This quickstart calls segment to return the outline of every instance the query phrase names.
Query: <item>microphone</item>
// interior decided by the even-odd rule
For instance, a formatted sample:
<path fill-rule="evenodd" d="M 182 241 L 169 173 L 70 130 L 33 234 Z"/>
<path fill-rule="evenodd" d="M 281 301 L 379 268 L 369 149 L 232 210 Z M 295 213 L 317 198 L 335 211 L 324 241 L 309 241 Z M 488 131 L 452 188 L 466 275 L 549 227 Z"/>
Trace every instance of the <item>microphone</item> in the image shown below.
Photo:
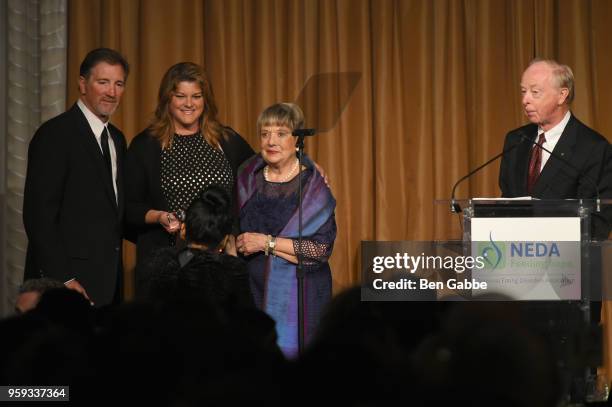
<path fill-rule="evenodd" d="M 599 189 L 595 181 L 588 175 L 584 174 L 574 165 L 570 161 L 537 143 L 534 138 L 533 140 L 527 136 L 522 131 L 518 133 L 522 140 L 525 140 L 541 149 L 542 150 L 550 154 L 550 156 L 555 158 L 559 160 L 575 171 L 577 175 L 579 180 L 584 179 L 593 186 L 596 194 L 596 212 L 601 212 L 600 202 L 600 198 Z"/>
<path fill-rule="evenodd" d="M 472 170 L 467 174 L 458 180 L 454 185 L 452 189 L 450 209 L 452 213 L 461 213 L 462 211 L 461 207 L 455 200 L 455 192 L 458 185 L 463 181 L 469 178 L 474 174 L 517 147 L 525 141 L 522 137 L 521 140 L 508 147 L 501 152 L 490 159 L 483 164 L 476 168 Z"/>
<path fill-rule="evenodd" d="M 312 128 L 309 128 L 305 129 L 296 129 L 292 131 L 292 135 L 298 137 L 302 137 L 313 136 L 317 133 L 316 129 Z"/>

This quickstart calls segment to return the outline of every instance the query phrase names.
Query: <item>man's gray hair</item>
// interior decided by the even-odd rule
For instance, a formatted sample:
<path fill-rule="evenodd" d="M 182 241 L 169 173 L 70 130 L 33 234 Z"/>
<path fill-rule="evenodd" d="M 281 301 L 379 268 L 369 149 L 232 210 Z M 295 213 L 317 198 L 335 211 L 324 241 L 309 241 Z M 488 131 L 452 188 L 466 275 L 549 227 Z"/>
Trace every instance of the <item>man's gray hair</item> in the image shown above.
<path fill-rule="evenodd" d="M 535 58 L 528 64 L 531 66 L 537 63 L 544 63 L 548 65 L 553 71 L 553 79 L 558 88 L 568 88 L 568 95 L 566 99 L 566 104 L 570 104 L 573 100 L 575 95 L 574 84 L 574 75 L 572 69 L 568 66 L 560 63 L 552 59 Z"/>

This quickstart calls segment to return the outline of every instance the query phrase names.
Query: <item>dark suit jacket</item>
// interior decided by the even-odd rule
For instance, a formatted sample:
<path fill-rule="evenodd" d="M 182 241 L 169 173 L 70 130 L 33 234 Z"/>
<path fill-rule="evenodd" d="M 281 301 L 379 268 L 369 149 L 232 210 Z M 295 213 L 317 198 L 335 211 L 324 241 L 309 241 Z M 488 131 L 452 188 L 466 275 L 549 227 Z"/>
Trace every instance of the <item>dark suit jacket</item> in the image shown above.
<path fill-rule="evenodd" d="M 169 236 L 159 224 L 145 224 L 145 215 L 150 209 L 169 211 L 168 205 L 161 188 L 161 147 L 159 142 L 145 130 L 132 139 L 128 150 L 126 162 L 126 218 L 132 239 L 137 242 L 137 279 L 141 279 L 143 261 L 157 248 L 169 246 Z M 230 128 L 226 128 L 225 136 L 221 140 L 221 147 L 231 166 L 235 178 L 240 164 L 255 153 L 250 146 L 243 138 Z"/>
<path fill-rule="evenodd" d="M 113 300 L 121 268 L 121 246 L 124 199 L 123 169 L 126 144 L 123 134 L 113 125 L 108 126 L 117 154 L 117 202 L 99 145 L 84 115 L 75 103 L 71 109 L 41 125 L 29 144 L 27 174 L 24 193 L 23 218 L 25 229 L 29 240 L 24 278 L 50 277 L 64 282 L 75 277 L 97 306 L 110 304 Z"/>
<path fill-rule="evenodd" d="M 576 198 L 595 199 L 597 187 L 601 198 L 612 198 L 612 152 L 609 142 L 602 136 L 582 123 L 572 115 L 553 152 L 570 162 L 576 169 L 572 168 L 561 160 L 551 156 L 542 170 L 531 195 L 541 199 L 565 199 Z M 509 132 L 506 136 L 504 150 L 518 145 L 506 153 L 502 159 L 499 180 L 499 184 L 503 197 L 527 196 L 527 177 L 532 144 L 521 139 L 521 133 L 535 141 L 537 134 L 537 124 L 529 124 Z M 609 210 L 603 210 L 603 216 L 594 214 L 592 236 L 598 238 L 607 238 L 612 224 L 612 216 Z"/>

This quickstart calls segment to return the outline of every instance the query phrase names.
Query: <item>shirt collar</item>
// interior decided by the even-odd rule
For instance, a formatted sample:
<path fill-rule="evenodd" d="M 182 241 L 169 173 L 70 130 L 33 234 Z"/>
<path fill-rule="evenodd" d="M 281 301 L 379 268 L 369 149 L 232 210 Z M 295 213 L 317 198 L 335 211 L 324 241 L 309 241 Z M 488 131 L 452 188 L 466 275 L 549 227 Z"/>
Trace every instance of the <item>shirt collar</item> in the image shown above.
<path fill-rule="evenodd" d="M 548 143 L 552 142 L 556 142 L 561 136 L 571 117 L 571 112 L 568 110 L 563 118 L 558 124 L 548 131 L 545 132 L 542 128 L 538 128 L 538 137 L 541 133 L 545 133 L 546 137 L 546 142 Z"/>
<path fill-rule="evenodd" d="M 89 109 L 83 102 L 80 98 L 77 102 L 78 107 L 80 108 L 88 122 L 90 127 L 92 130 L 96 138 L 100 137 L 102 132 L 109 122 L 104 122 Z"/>

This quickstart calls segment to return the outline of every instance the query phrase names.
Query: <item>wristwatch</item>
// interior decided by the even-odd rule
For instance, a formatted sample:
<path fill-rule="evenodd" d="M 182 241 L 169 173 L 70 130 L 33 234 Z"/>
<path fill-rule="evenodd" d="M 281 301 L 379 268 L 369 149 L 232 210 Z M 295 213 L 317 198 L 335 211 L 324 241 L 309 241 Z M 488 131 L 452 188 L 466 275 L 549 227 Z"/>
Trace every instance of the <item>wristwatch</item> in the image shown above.
<path fill-rule="evenodd" d="M 275 248 L 276 242 L 276 238 L 270 235 L 267 235 L 267 239 L 265 249 L 264 247 L 264 252 L 266 256 L 270 255 L 270 254 L 274 255 Z"/>
<path fill-rule="evenodd" d="M 269 251 L 271 255 L 275 255 L 276 240 L 276 236 L 272 236 L 268 243 Z"/>

